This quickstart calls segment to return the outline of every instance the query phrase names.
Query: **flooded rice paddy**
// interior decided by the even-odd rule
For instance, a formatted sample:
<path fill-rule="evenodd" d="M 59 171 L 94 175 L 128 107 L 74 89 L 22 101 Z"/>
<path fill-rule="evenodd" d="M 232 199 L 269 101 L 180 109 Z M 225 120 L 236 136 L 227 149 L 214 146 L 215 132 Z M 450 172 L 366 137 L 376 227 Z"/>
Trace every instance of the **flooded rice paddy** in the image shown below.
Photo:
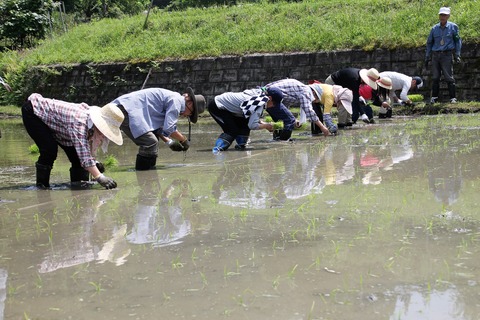
<path fill-rule="evenodd" d="M 220 130 L 215 124 L 196 124 L 192 130 L 192 146 L 186 154 L 172 152 L 162 144 L 156 171 L 138 172 L 133 170 L 137 148 L 127 138 L 123 147 L 111 146 L 109 151 L 119 162 L 119 166 L 106 172 L 120 185 L 116 190 L 105 190 L 95 184 L 86 190 L 70 190 L 68 160 L 61 152 L 52 173 L 53 190 L 36 190 L 34 164 L 37 156 L 28 154 L 32 143 L 19 120 L 1 120 L 0 159 L 0 319 L 367 319 L 480 319 L 480 197 L 480 118 L 476 115 L 451 116 L 400 118 L 371 125 L 359 125 L 335 137 L 323 138 L 294 134 L 295 142 L 271 142 L 268 132 L 252 132 L 250 148 L 243 152 L 233 150 L 214 156 L 210 150 Z"/>

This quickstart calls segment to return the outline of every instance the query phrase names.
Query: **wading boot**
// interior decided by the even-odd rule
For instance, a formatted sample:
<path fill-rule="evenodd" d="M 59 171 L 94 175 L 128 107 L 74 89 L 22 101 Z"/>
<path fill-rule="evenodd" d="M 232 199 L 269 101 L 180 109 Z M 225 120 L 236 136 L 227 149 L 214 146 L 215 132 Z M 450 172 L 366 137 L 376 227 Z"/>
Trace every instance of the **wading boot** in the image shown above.
<path fill-rule="evenodd" d="M 52 168 L 51 166 L 44 165 L 37 162 L 35 163 L 36 169 L 36 186 L 41 189 L 49 189 L 50 187 L 49 181 Z"/>
<path fill-rule="evenodd" d="M 137 154 L 136 159 L 135 169 L 140 171 L 149 170 L 155 169 L 156 163 L 156 156 L 143 156 L 139 154 Z"/>
<path fill-rule="evenodd" d="M 240 135 L 235 138 L 236 142 L 236 144 L 235 149 L 240 150 L 245 150 L 246 146 L 248 142 L 249 136 Z"/>
<path fill-rule="evenodd" d="M 212 150 L 213 153 L 216 154 L 222 151 L 223 151 L 227 150 L 230 146 L 234 139 L 233 137 L 225 133 L 222 133 L 217 139 L 215 143 L 215 145 Z"/>
<path fill-rule="evenodd" d="M 457 103 L 456 94 L 456 87 L 455 83 L 448 83 L 448 89 L 450 98 L 450 102 L 453 103 Z"/>
<path fill-rule="evenodd" d="M 84 183 L 89 181 L 89 172 L 82 167 L 71 167 L 70 170 L 70 174 L 71 188 L 74 189 L 78 189 L 85 188 L 88 184 Z"/>

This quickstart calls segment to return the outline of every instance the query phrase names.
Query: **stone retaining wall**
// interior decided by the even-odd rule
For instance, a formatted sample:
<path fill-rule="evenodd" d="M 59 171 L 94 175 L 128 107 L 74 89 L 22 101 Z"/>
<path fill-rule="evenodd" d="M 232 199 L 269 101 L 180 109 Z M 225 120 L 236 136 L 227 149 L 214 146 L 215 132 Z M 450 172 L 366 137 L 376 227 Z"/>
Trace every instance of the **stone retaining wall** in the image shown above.
<path fill-rule="evenodd" d="M 418 92 L 424 95 L 426 100 L 430 98 L 431 71 L 423 68 L 424 48 L 413 48 L 415 49 L 362 51 L 357 50 L 330 52 L 274 54 L 256 54 L 241 56 L 227 56 L 196 59 L 142 63 L 82 64 L 67 66 L 54 66 L 38 68 L 39 79 L 47 73 L 48 81 L 39 81 L 35 91 L 41 93 L 45 96 L 75 102 L 84 102 L 94 105 L 102 105 L 125 93 L 140 89 L 151 69 L 145 88 L 159 87 L 181 92 L 188 86 L 192 86 L 197 94 L 203 94 L 208 99 L 227 91 L 239 91 L 284 78 L 294 78 L 304 82 L 313 79 L 323 80 L 331 73 L 339 69 L 350 66 L 362 68 L 374 67 L 381 71 L 396 71 L 410 75 L 418 75 L 426 79 L 426 86 Z M 480 45 L 465 45 L 462 49 L 462 63 L 455 65 L 454 72 L 457 82 L 459 100 L 480 101 Z M 443 99 L 447 96 L 446 84 L 442 83 Z"/>

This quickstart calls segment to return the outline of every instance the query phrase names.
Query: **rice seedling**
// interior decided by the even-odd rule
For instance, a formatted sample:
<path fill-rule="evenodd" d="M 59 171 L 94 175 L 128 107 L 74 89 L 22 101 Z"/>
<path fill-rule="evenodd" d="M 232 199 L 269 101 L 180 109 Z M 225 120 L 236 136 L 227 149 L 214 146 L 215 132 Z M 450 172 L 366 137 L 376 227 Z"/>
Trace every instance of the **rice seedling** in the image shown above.
<path fill-rule="evenodd" d="M 95 293 L 93 294 L 98 294 L 102 291 L 104 291 L 104 288 L 103 290 L 100 282 L 94 282 L 92 281 L 88 283 L 90 284 L 90 285 L 94 287 Z"/>
<path fill-rule="evenodd" d="M 115 156 L 113 155 L 107 155 L 103 162 L 102 162 L 106 169 L 111 169 L 117 167 L 118 167 L 119 163 Z"/>
<path fill-rule="evenodd" d="M 172 269 L 177 270 L 184 267 L 186 265 L 180 261 L 180 257 L 178 254 L 171 262 Z"/>
<path fill-rule="evenodd" d="M 38 146 L 35 144 L 31 144 L 33 145 L 30 145 L 28 149 L 31 155 L 32 154 L 38 154 L 40 153 L 39 150 Z"/>

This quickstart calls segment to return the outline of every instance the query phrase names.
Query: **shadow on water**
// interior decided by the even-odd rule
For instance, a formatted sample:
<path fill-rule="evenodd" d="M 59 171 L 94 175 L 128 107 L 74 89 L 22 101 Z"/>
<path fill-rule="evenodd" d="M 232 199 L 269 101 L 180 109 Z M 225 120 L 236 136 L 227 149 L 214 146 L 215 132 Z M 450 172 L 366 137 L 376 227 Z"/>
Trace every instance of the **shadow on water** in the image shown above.
<path fill-rule="evenodd" d="M 85 190 L 71 189 L 69 182 L 69 162 L 61 152 L 52 172 L 53 190 L 39 190 L 34 187 L 36 156 L 28 153 L 31 142 L 19 123 L 0 124 L 3 134 L 0 147 L 0 319 L 130 319 L 182 318 L 290 319 L 478 319 L 480 315 L 478 258 L 480 237 L 478 203 L 480 169 L 478 165 L 480 120 L 473 115 L 455 116 L 450 115 L 415 119 L 402 118 L 344 131 L 335 137 L 323 138 L 294 133 L 295 142 L 272 142 L 267 132 L 253 132 L 247 151 L 230 150 L 214 156 L 210 150 L 220 130 L 214 125 L 194 126 L 190 150 L 186 153 L 175 153 L 161 146 L 157 170 L 137 172 L 133 169 L 137 147 L 127 139 L 123 147 L 111 146 L 109 151 L 120 163 L 106 173 L 118 182 L 118 189 L 105 190 L 95 183 L 88 184 Z"/>

